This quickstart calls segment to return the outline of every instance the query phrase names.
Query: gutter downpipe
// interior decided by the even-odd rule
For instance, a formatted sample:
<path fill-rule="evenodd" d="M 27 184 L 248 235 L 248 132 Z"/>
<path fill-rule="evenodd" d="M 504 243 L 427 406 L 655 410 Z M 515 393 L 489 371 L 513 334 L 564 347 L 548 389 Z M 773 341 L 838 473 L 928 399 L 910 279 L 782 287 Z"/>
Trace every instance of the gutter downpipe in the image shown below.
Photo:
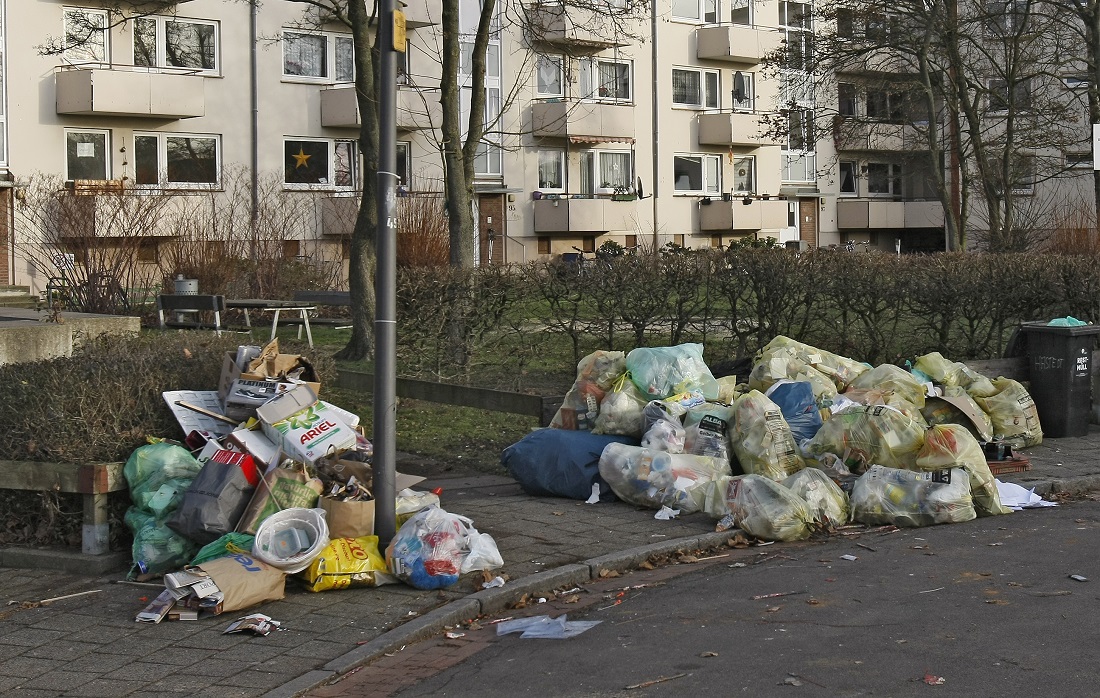
<path fill-rule="evenodd" d="M 251 144 L 250 162 L 251 168 L 251 218 L 253 229 L 253 239 L 255 235 L 255 225 L 258 219 L 258 188 L 259 184 L 258 167 L 258 87 L 257 64 L 257 28 L 258 0 L 250 0 L 250 56 Z"/>
<path fill-rule="evenodd" d="M 653 133 L 652 146 L 652 183 L 651 187 L 652 207 L 652 227 L 653 255 L 657 254 L 659 248 L 658 229 L 659 138 L 658 133 L 659 108 L 658 99 L 658 45 L 656 0 L 650 0 L 651 47 L 651 76 L 652 86 L 651 90 L 652 128 Z"/>

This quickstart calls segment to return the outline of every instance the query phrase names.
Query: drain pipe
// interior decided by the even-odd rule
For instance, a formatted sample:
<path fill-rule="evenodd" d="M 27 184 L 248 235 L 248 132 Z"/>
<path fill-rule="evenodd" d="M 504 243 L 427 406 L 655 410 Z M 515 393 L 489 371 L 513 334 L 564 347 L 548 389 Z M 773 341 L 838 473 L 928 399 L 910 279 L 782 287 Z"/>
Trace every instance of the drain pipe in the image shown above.
<path fill-rule="evenodd" d="M 659 116 L 658 91 L 658 19 L 655 1 L 650 1 L 651 43 L 651 75 L 652 87 L 651 92 L 652 126 L 653 133 L 651 159 L 652 157 L 652 183 L 651 187 L 652 207 L 652 224 L 653 254 L 658 253 L 658 230 L 659 150 L 658 124 Z"/>
<path fill-rule="evenodd" d="M 259 184 L 258 165 L 258 123 L 259 119 L 258 108 L 257 45 L 257 30 L 258 0 L 250 0 L 250 51 L 251 129 L 251 218 L 253 229 L 253 239 L 255 235 L 255 226 L 259 216 L 258 189 Z"/>

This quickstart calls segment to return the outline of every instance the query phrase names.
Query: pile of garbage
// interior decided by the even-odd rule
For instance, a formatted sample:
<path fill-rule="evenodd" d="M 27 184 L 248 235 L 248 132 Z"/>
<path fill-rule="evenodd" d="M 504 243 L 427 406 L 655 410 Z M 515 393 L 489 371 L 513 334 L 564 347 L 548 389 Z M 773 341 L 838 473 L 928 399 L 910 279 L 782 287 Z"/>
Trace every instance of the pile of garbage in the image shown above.
<path fill-rule="evenodd" d="M 266 346 L 241 346 L 225 355 L 218 391 L 170 391 L 162 394 L 186 436 L 182 441 L 157 439 L 133 452 L 123 468 L 133 502 L 124 519 L 134 535 L 132 578 L 163 578 L 166 589 L 137 616 L 137 621 L 192 620 L 283 598 L 288 575 L 310 592 L 403 582 L 420 589 L 440 589 L 454 584 L 462 572 L 496 569 L 504 564 L 492 536 L 478 532 L 470 519 L 443 510 L 438 494 L 411 489 L 425 478 L 396 473 L 397 534 L 383 551 L 374 532 L 375 499 L 372 493 L 372 447 L 356 415 L 318 397 L 321 386 L 307 357 L 281 353 L 276 339 Z M 265 634 L 278 625 L 269 618 L 249 620 L 236 629 Z"/>
<path fill-rule="evenodd" d="M 757 354 L 745 384 L 733 376 L 715 378 L 703 359 L 702 344 L 594 352 L 579 362 L 575 381 L 549 428 L 535 431 L 504 451 L 501 462 L 528 492 L 597 500 L 613 496 L 641 507 L 658 509 L 658 518 L 701 512 L 718 520 L 718 531 L 735 527 L 764 540 L 797 540 L 853 522 L 874 525 L 919 526 L 963 521 L 1012 511 L 1003 505 L 986 453 L 1004 455 L 1042 442 L 1042 431 L 1034 402 L 1023 385 L 1006 377 L 992 380 L 933 351 L 903 368 L 889 363 L 875 367 L 778 335 Z"/>

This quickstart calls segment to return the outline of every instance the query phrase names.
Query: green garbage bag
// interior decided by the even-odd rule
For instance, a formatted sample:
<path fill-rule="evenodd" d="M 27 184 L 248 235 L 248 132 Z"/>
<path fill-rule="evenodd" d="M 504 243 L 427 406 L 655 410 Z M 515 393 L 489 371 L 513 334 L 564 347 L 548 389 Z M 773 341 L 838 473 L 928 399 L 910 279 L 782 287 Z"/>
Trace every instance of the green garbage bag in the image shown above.
<path fill-rule="evenodd" d="M 132 558 L 136 571 L 145 574 L 163 574 L 182 567 L 192 558 L 198 546 L 169 528 L 164 522 L 148 512 L 135 507 L 129 507 L 123 520 L 133 533 Z"/>
<path fill-rule="evenodd" d="M 175 509 L 181 498 L 203 466 L 187 450 L 180 446 L 163 442 L 139 447 L 131 455 L 124 466 L 124 476 L 129 486 L 131 499 L 134 506 L 162 517 Z"/>

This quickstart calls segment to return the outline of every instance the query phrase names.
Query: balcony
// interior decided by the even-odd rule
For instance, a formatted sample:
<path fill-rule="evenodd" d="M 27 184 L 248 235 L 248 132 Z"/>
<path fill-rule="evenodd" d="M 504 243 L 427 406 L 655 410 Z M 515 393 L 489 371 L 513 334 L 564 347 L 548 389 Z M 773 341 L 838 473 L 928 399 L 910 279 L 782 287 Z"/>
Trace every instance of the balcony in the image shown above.
<path fill-rule="evenodd" d="M 713 200 L 708 204 L 702 204 L 699 208 L 699 231 L 714 231 L 778 229 L 788 227 L 788 202 L 784 199 L 772 200 L 750 199 L 750 203 L 746 205 L 743 198 L 737 198 L 735 194 L 733 201 Z"/>
<path fill-rule="evenodd" d="M 318 200 L 321 234 L 327 236 L 349 236 L 353 233 L 360 206 L 360 200 L 358 196 L 343 196 L 339 197 L 325 197 Z"/>
<path fill-rule="evenodd" d="M 556 233 L 605 233 L 611 231 L 627 230 L 632 226 L 639 203 L 637 199 L 626 201 L 618 201 L 608 198 L 571 198 L 549 199 L 534 200 L 534 231 L 539 234 Z"/>
<path fill-rule="evenodd" d="M 937 201 L 900 201 L 848 200 L 842 199 L 837 201 L 837 224 L 839 229 L 893 229 L 916 228 L 938 228 L 944 226 L 944 211 L 941 203 Z"/>
<path fill-rule="evenodd" d="M 527 7 L 528 30 L 530 40 L 534 43 L 540 43 L 559 48 L 572 55 L 593 53 L 609 48 L 625 45 L 624 41 L 616 39 L 615 24 L 607 19 L 605 15 L 590 8 L 569 7 L 559 2 L 538 2 Z"/>
<path fill-rule="evenodd" d="M 701 27 L 696 30 L 697 59 L 717 60 L 750 65 L 757 65 L 767 55 L 781 47 L 782 36 L 777 30 L 730 24 L 726 25 Z"/>
<path fill-rule="evenodd" d="M 532 132 L 536 137 L 567 138 L 592 142 L 632 142 L 634 138 L 634 106 L 593 102 L 536 102 L 532 104 Z"/>
<path fill-rule="evenodd" d="M 726 113 L 705 113 L 699 115 L 699 145 L 710 145 L 756 147 L 780 145 L 780 141 L 764 135 L 760 114 L 746 112 L 728 112 Z"/>
<path fill-rule="evenodd" d="M 852 118 L 841 118 L 834 132 L 834 138 L 837 150 L 844 151 L 887 152 L 909 152 L 927 150 L 927 126 L 919 126 L 912 124 L 902 124 Z"/>
<path fill-rule="evenodd" d="M 99 116 L 118 116 L 178 119 L 205 116 L 204 78 L 198 75 L 173 72 L 152 72 L 130 68 L 93 67 L 89 68 L 61 69 L 55 73 L 56 114 Z"/>
<path fill-rule="evenodd" d="M 437 126 L 441 123 L 441 108 L 436 92 L 427 93 L 413 88 L 398 88 L 397 93 L 397 130 L 405 132 L 432 128 L 433 124 Z M 344 128 L 359 128 L 361 123 L 354 85 L 320 89 L 321 124 L 323 127 Z"/>

